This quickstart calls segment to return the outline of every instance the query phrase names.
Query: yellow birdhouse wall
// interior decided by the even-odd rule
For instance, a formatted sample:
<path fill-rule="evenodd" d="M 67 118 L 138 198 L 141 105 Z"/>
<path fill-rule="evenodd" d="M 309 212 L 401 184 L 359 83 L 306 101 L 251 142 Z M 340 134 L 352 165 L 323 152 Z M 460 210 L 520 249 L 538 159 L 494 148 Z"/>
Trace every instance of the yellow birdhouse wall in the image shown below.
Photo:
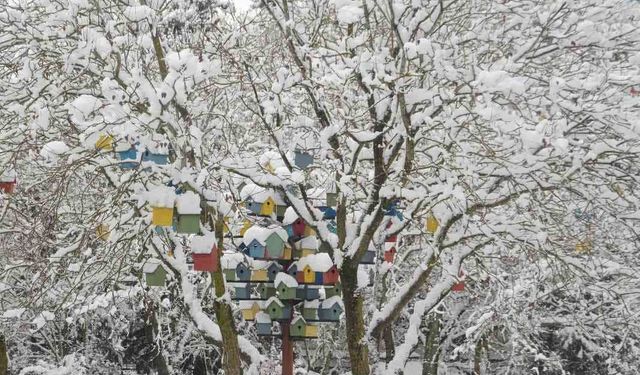
<path fill-rule="evenodd" d="M 96 234 L 97 238 L 103 241 L 107 241 L 108 240 L 110 235 L 110 231 L 108 225 L 104 224 L 99 224 L 96 229 Z"/>
<path fill-rule="evenodd" d="M 282 259 L 291 259 L 292 257 L 292 248 L 288 246 L 286 244 L 283 252 Z"/>
<path fill-rule="evenodd" d="M 303 269 L 304 278 L 304 282 L 307 283 L 313 283 L 315 280 L 315 271 L 314 273 L 308 265 Z"/>
<path fill-rule="evenodd" d="M 248 229 L 252 227 L 252 222 L 248 220 L 245 220 L 243 224 L 243 227 L 240 229 L 239 234 L 242 236 L 244 236 L 244 234 Z"/>
<path fill-rule="evenodd" d="M 251 276 L 251 281 L 267 281 L 268 279 L 268 271 L 265 269 L 260 269 L 256 270 L 253 270 Z"/>
<path fill-rule="evenodd" d="M 578 241 L 580 242 L 576 243 L 575 248 L 576 253 L 581 254 L 590 253 L 592 246 L 590 242 L 591 241 Z"/>
<path fill-rule="evenodd" d="M 433 215 L 429 215 L 426 221 L 426 231 L 431 234 L 435 233 L 439 226 L 439 222 L 437 218 Z"/>
<path fill-rule="evenodd" d="M 152 212 L 152 224 L 158 226 L 173 226 L 173 208 L 153 207 Z"/>
<path fill-rule="evenodd" d="M 102 134 L 104 135 L 100 135 L 95 145 L 97 149 L 102 150 L 112 150 L 113 148 L 113 137 L 110 135 L 106 135 Z"/>
<path fill-rule="evenodd" d="M 307 225 L 304 230 L 304 237 L 312 236 L 316 236 L 316 231 Z"/>
<path fill-rule="evenodd" d="M 272 215 L 275 211 L 276 209 L 276 205 L 274 200 L 270 197 L 269 196 L 262 204 L 260 212 L 260 215 L 268 216 Z"/>
<path fill-rule="evenodd" d="M 242 311 L 242 315 L 244 320 L 254 320 L 255 318 L 255 314 L 256 314 L 253 308 L 249 309 L 244 309 L 240 311 Z"/>
<path fill-rule="evenodd" d="M 304 333 L 305 337 L 317 337 L 318 335 L 318 326 L 314 325 L 306 325 L 305 327 L 305 331 Z"/>

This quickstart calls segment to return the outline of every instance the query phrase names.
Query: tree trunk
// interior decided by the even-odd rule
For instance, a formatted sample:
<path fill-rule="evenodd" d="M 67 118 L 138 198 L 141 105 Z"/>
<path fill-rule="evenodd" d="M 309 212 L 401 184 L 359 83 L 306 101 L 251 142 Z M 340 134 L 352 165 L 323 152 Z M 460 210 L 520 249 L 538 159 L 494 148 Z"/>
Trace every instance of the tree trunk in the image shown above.
<path fill-rule="evenodd" d="M 347 341 L 351 365 L 351 371 L 353 375 L 369 375 L 370 371 L 367 345 L 364 341 L 365 328 L 363 308 L 364 298 L 357 290 L 357 273 L 358 261 L 354 259 L 347 259 L 343 264 L 342 272 L 341 276 L 343 289 L 343 300 L 345 308 Z"/>
<path fill-rule="evenodd" d="M 427 329 L 428 329 L 424 347 L 422 375 L 437 375 L 440 350 L 439 341 L 440 331 L 441 327 L 440 314 L 435 313 L 430 316 Z"/>
<path fill-rule="evenodd" d="M 385 349 L 385 362 L 388 363 L 392 360 L 395 354 L 395 346 L 392 328 L 391 326 L 387 326 L 383 332 L 383 337 Z"/>
<path fill-rule="evenodd" d="M 485 345 L 485 339 L 483 338 L 477 342 L 475 349 L 474 358 L 474 363 L 473 374 L 476 375 L 481 375 L 482 356 L 482 352 Z"/>
<path fill-rule="evenodd" d="M 151 361 L 151 367 L 156 370 L 158 375 L 170 375 L 169 369 L 164 356 L 162 342 L 156 339 L 158 332 L 158 323 L 155 311 L 155 306 L 153 302 L 149 301 L 146 307 L 147 307 L 144 331 L 145 333 L 145 342 L 149 347 L 154 349 L 153 352 L 149 353 L 153 357 Z"/>
<path fill-rule="evenodd" d="M 7 375 L 8 373 L 8 357 L 6 344 L 5 339 L 3 334 L 0 334 L 0 375 Z"/>
<path fill-rule="evenodd" d="M 216 296 L 216 300 L 213 306 L 221 332 L 223 345 L 222 349 L 223 353 L 222 364 L 225 375 L 242 375 L 242 370 L 240 352 L 235 324 L 231 307 L 226 303 L 220 301 L 225 292 L 225 288 L 223 274 L 220 266 L 217 271 L 211 273 L 211 277 Z M 220 214 L 215 221 L 215 232 L 217 240 L 218 252 L 218 264 L 220 265 L 220 259 L 224 246 L 224 219 Z"/>

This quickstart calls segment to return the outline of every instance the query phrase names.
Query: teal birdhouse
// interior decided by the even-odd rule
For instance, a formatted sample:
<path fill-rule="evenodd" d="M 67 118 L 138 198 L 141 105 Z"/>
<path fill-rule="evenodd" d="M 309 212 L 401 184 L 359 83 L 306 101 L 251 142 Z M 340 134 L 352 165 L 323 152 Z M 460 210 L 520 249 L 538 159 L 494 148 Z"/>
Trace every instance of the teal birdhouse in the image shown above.
<path fill-rule="evenodd" d="M 145 275 L 146 284 L 151 287 L 160 287 L 165 286 L 167 272 L 163 266 L 159 262 L 150 260 L 145 264 L 143 268 L 143 272 Z"/>

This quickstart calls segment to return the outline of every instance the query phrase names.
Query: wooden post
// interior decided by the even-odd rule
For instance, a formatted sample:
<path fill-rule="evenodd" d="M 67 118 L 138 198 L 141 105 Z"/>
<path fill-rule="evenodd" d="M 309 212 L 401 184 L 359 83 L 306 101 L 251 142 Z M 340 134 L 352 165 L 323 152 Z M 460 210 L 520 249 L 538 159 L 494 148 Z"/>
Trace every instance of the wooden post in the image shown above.
<path fill-rule="evenodd" d="M 290 319 L 284 322 L 280 322 L 281 331 L 282 337 L 282 366 L 281 375 L 293 375 L 293 362 L 294 357 L 293 352 L 293 345 L 292 341 L 290 337 Z"/>

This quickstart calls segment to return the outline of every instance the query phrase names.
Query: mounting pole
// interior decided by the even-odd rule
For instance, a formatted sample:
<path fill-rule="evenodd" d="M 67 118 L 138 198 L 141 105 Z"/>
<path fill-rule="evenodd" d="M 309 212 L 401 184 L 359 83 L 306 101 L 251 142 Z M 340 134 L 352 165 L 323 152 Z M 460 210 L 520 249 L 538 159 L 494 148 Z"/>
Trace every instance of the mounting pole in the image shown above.
<path fill-rule="evenodd" d="M 290 337 L 290 324 L 291 320 L 289 320 L 280 322 L 281 331 L 282 337 L 282 366 L 281 375 L 293 375 L 293 362 L 294 357 L 293 352 L 293 343 Z"/>

